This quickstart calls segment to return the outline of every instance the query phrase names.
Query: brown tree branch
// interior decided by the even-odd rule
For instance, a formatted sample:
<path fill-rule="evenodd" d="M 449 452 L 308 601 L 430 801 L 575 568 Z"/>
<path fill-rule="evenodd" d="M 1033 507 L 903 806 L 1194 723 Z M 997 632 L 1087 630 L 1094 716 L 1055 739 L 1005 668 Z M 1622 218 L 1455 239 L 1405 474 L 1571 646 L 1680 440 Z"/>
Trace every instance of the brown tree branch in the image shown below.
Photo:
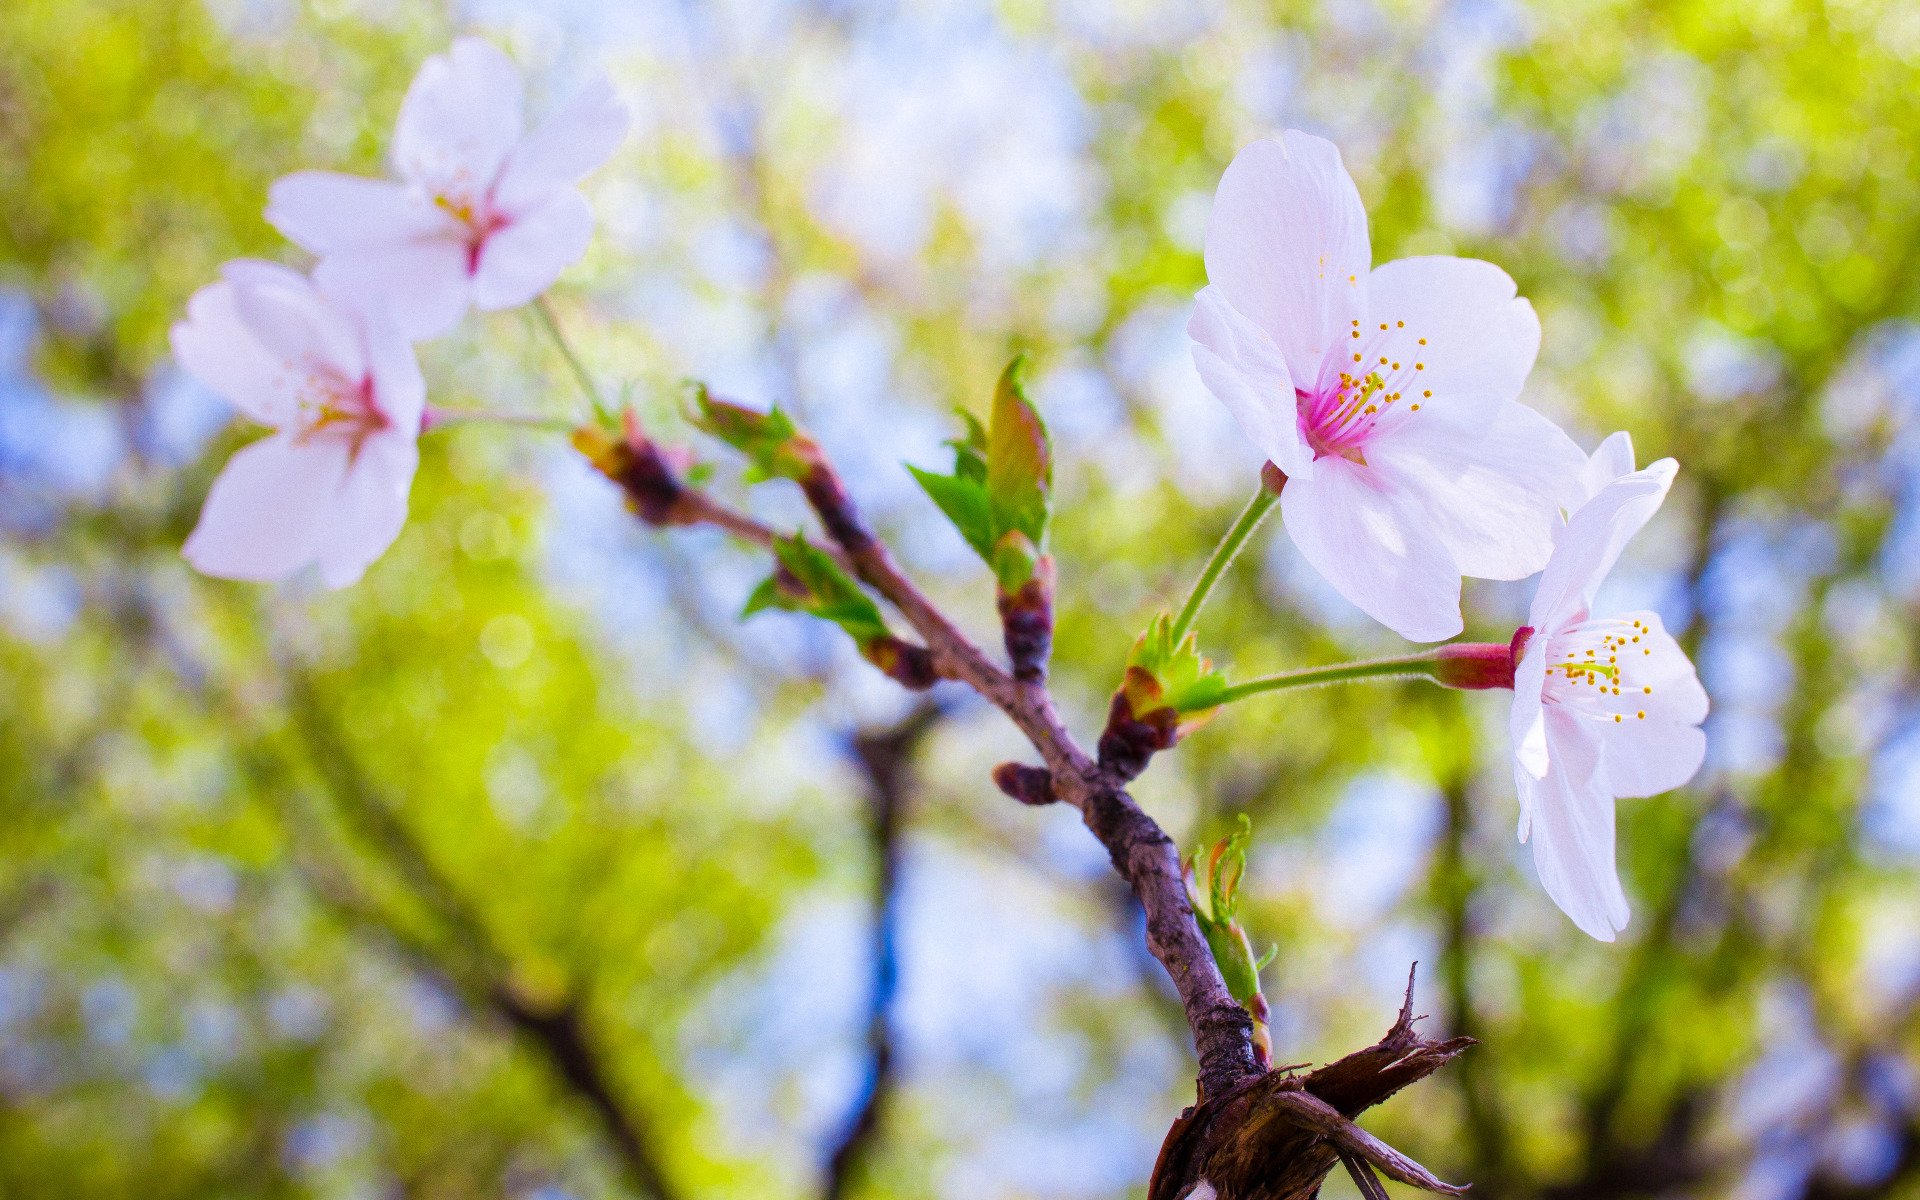
<path fill-rule="evenodd" d="M 1436 1043 L 1415 1033 L 1411 978 L 1405 1003 L 1395 1024 L 1382 1041 L 1303 1076 L 1273 1070 L 1228 1094 L 1209 1099 L 1184 1113 L 1170 1130 L 1149 1186 L 1148 1200 L 1183 1200 L 1200 1182 L 1209 1185 L 1221 1200 L 1313 1200 L 1328 1173 L 1346 1156 L 1365 1163 L 1396 1180 L 1431 1191 L 1457 1195 L 1462 1189 L 1442 1182 L 1418 1164 L 1352 1124 L 1359 1114 L 1436 1070 L 1473 1044 L 1464 1037 Z"/>
<path fill-rule="evenodd" d="M 1059 717 L 1044 684 L 1020 681 L 991 661 L 901 570 L 886 546 L 872 535 L 835 471 L 820 460 L 800 485 L 829 535 L 843 548 L 857 575 L 896 607 L 925 641 L 940 675 L 966 683 L 1009 717 L 1046 761 L 1055 797 L 1079 810 L 1086 825 L 1107 849 L 1115 869 L 1128 881 L 1146 912 L 1149 947 L 1174 981 L 1194 1037 L 1202 1095 L 1221 1095 L 1262 1074 L 1252 1051 L 1251 1019 L 1229 993 L 1188 903 L 1176 847 L 1160 826 L 1133 801 L 1118 780 L 1080 747 Z"/>
<path fill-rule="evenodd" d="M 1045 769 L 1007 764 L 994 774 L 1001 788 L 1026 804 L 1063 801 L 1077 810 L 1145 911 L 1148 947 L 1174 983 L 1198 1059 L 1198 1102 L 1175 1122 L 1154 1173 L 1150 1200 L 1179 1200 L 1205 1182 L 1221 1200 L 1311 1200 L 1343 1151 L 1398 1179 L 1445 1192 L 1449 1186 L 1349 1124 L 1360 1112 L 1436 1069 L 1471 1044 L 1470 1038 L 1433 1043 L 1412 1032 L 1411 987 L 1399 1021 L 1384 1041 L 1299 1079 L 1260 1067 L 1253 1050 L 1251 1017 L 1229 992 L 1187 899 L 1179 855 L 1171 839 L 1125 790 L 1139 766 L 1091 757 L 1066 729 L 1039 672 L 1019 678 L 993 661 L 922 592 L 870 530 L 834 469 L 808 440 L 810 464 L 797 482 L 853 574 L 889 602 L 920 635 L 937 677 L 964 683 L 992 703 L 1020 729 L 1045 763 Z M 653 492 L 615 457 L 595 463 L 628 493 L 637 514 L 656 525 L 692 523 L 684 496 L 697 494 L 674 479 L 672 491 Z M 1344 1124 L 1330 1125 L 1319 1105 L 1331 1105 Z"/>

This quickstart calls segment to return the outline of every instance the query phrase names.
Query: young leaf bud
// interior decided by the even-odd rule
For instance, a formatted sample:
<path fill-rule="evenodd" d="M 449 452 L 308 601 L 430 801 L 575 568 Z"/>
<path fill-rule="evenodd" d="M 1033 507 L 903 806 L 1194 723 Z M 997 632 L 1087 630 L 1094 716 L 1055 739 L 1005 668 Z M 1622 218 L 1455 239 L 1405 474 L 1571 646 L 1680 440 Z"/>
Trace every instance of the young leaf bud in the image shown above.
<path fill-rule="evenodd" d="M 1003 372 L 995 391 L 987 442 L 986 486 L 996 539 L 1016 529 L 1037 548 L 1043 548 L 1050 515 L 1052 476 L 1052 459 L 1049 435 L 1038 411 L 1027 398 L 1025 382 L 1026 360 L 1024 355 L 1016 357 Z"/>

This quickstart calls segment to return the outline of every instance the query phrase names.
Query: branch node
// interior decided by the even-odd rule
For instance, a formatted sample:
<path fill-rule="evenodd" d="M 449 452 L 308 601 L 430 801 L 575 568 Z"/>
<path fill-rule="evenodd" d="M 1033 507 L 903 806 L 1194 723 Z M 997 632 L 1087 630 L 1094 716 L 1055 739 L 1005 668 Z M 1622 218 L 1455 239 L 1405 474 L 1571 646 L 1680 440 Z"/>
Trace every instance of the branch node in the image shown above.
<path fill-rule="evenodd" d="M 1097 744 L 1099 766 L 1123 784 L 1142 774 L 1154 754 L 1172 747 L 1179 737 L 1179 714 L 1171 707 L 1156 708 L 1144 714 L 1135 714 L 1127 690 L 1124 686 L 1113 697 L 1106 726 Z"/>
<path fill-rule="evenodd" d="M 1047 769 L 1006 761 L 993 769 L 992 776 L 994 783 L 1003 793 L 1025 805 L 1038 806 L 1054 803 L 1058 798 L 1054 790 L 1052 775 Z"/>
<path fill-rule="evenodd" d="M 1001 590 L 997 597 L 997 607 L 1002 620 L 1004 641 L 1015 678 L 1026 684 L 1044 683 L 1053 638 L 1055 573 L 1052 557 L 1044 556 L 1036 561 L 1033 575 L 1012 592 Z"/>

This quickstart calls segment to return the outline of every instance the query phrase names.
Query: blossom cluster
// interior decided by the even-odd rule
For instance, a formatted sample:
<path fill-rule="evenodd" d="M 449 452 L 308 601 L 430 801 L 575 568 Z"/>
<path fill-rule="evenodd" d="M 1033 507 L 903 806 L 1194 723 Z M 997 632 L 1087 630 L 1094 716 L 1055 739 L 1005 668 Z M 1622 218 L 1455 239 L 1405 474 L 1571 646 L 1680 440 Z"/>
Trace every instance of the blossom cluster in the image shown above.
<path fill-rule="evenodd" d="M 1519 400 L 1542 340 L 1539 320 L 1508 274 L 1488 262 L 1439 255 L 1373 265 L 1366 211 L 1335 146 L 1294 130 L 1245 147 L 1223 174 L 1205 241 L 1206 276 L 1189 327 L 1197 373 L 1271 465 L 1264 477 L 1299 553 L 1352 604 L 1412 642 L 1441 642 L 1462 632 L 1461 580 L 1541 578 L 1528 620 L 1507 645 L 1445 648 L 1429 676 L 1458 687 L 1512 687 L 1511 729 L 1521 825 L 1545 889 L 1586 933 L 1610 941 L 1629 921 L 1615 862 L 1614 801 L 1680 787 L 1701 767 L 1707 698 L 1686 655 L 1652 612 L 1596 615 L 1595 596 L 1629 540 L 1658 510 L 1677 473 L 1670 458 L 1639 469 L 1625 433 L 1586 455 L 1554 422 Z M 519 72 L 492 44 L 467 38 L 427 62 L 406 95 L 395 132 L 389 181 L 307 170 L 273 185 L 267 219 L 317 261 L 308 275 L 265 262 L 238 261 L 192 299 L 172 341 L 180 364 L 274 434 L 239 451 L 216 482 L 184 553 L 204 573 L 248 580 L 282 579 L 315 564 L 330 587 L 353 583 L 399 534 L 429 410 L 412 343 L 446 333 L 469 309 L 498 310 L 531 302 L 586 251 L 593 219 L 576 185 L 618 148 L 628 117 L 609 85 L 599 81 L 527 133 Z M 1032 594 L 1029 618 L 1050 620 L 1051 562 L 1038 557 L 1049 500 L 1044 430 L 1037 419 L 1004 424 L 1028 451 L 1023 478 L 999 477 L 1004 458 L 978 430 L 951 477 L 917 473 L 1014 595 Z M 1208 712 L 1236 693 L 1190 662 L 1181 687 L 1173 671 L 1204 586 L 1176 621 L 1162 620 L 1159 657 L 1130 672 L 1139 695 Z M 863 645 L 878 644 L 886 628 L 867 600 Z M 1009 496 L 1032 510 L 1026 523 L 993 517 Z M 1016 416 L 1027 411 L 1014 371 L 1002 387 Z M 849 582 L 836 613 L 865 596 Z M 805 582 L 787 557 L 789 591 Z"/>
<path fill-rule="evenodd" d="M 218 478 L 183 552 L 196 568 L 214 576 L 257 581 L 283 579 L 315 564 L 328 587 L 351 585 L 391 545 L 404 523 L 426 409 L 425 389 L 411 344 L 449 331 L 469 309 L 500 310 L 529 303 L 587 251 L 592 215 L 575 184 L 610 157 L 626 134 L 628 115 L 606 80 L 596 81 L 531 132 L 525 132 L 522 77 L 511 59 L 484 39 L 466 38 L 426 62 L 404 97 L 393 140 L 393 180 L 305 170 L 274 183 L 265 216 L 282 234 L 318 259 L 309 275 L 250 259 L 227 264 L 220 280 L 196 293 L 171 338 L 178 363 L 247 416 L 277 432 L 240 450 Z"/>
<path fill-rule="evenodd" d="M 1509 581 L 1541 573 L 1528 621 L 1511 643 L 1512 729 L 1522 840 L 1530 839 L 1541 884 L 1582 930 L 1610 942 L 1630 916 L 1615 864 L 1614 800 L 1668 791 L 1690 780 L 1704 760 L 1707 698 L 1685 653 L 1650 611 L 1601 618 L 1592 612 L 1597 591 L 1627 544 L 1661 506 L 1677 471 L 1671 458 L 1637 471 L 1628 435 L 1617 433 L 1587 457 L 1557 425 L 1517 400 L 1540 347 L 1540 322 L 1507 273 L 1487 262 L 1446 256 L 1408 258 L 1373 267 L 1365 210 L 1336 146 L 1290 130 L 1242 149 L 1221 180 L 1204 245 L 1208 281 L 1189 326 L 1194 360 L 1206 385 L 1285 478 L 1280 501 L 1285 529 L 1305 559 L 1350 602 L 1411 641 L 1439 641 L 1460 633 L 1462 576 Z"/>

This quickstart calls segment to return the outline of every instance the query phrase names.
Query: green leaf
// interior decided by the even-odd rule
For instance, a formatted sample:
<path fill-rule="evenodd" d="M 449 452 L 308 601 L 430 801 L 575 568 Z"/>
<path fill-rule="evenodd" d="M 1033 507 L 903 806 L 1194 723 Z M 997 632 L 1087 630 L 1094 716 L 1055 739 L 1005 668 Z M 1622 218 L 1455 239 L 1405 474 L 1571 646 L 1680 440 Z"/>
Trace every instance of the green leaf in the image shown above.
<path fill-rule="evenodd" d="M 750 461 L 749 476 L 757 481 L 774 478 L 801 479 L 812 466 L 815 448 L 789 417 L 777 407 L 764 412 L 714 398 L 702 383 L 689 384 L 689 420 L 692 425 L 734 448 Z"/>
<path fill-rule="evenodd" d="M 1238 889 L 1246 868 L 1246 850 L 1251 838 L 1251 822 L 1241 813 L 1236 830 L 1204 853 L 1196 851 L 1185 863 L 1183 872 L 1190 901 L 1230 993 L 1243 1005 L 1260 993 L 1259 972 L 1272 960 L 1274 949 L 1256 958 L 1244 927 L 1237 921 Z"/>
<path fill-rule="evenodd" d="M 1033 578 L 1039 566 L 1040 556 L 1030 539 L 1018 530 L 1009 530 L 995 543 L 994 552 L 989 561 L 994 571 L 997 583 L 1002 593 L 1012 595 Z"/>
<path fill-rule="evenodd" d="M 991 513 L 986 490 L 981 481 L 961 474 L 962 463 L 961 452 L 956 448 L 956 474 L 944 475 L 911 466 L 907 468 L 940 510 L 954 525 L 969 545 L 984 559 L 990 559 L 993 550 Z"/>
<path fill-rule="evenodd" d="M 951 440 L 945 443 L 955 451 L 955 476 L 984 485 L 987 480 L 987 461 L 988 435 L 986 429 L 972 413 L 964 409 L 955 410 L 967 428 L 963 438 Z"/>
<path fill-rule="evenodd" d="M 986 485 L 991 507 L 995 540 L 1010 529 L 1023 533 L 1036 548 L 1043 547 L 1050 512 L 1052 473 L 1050 438 L 1038 411 L 1027 398 L 1025 385 L 1026 357 L 1017 356 L 1003 372 L 995 391 L 988 436 Z"/>
<path fill-rule="evenodd" d="M 773 547 L 781 569 L 758 586 L 747 601 L 742 617 L 769 609 L 801 612 L 840 625 L 864 651 L 872 642 L 889 634 L 877 606 L 825 551 L 809 543 L 803 534 L 797 533 L 790 538 L 775 539 Z"/>
<path fill-rule="evenodd" d="M 1176 645 L 1171 636 L 1172 615 L 1162 611 L 1135 643 L 1127 664 L 1148 673 L 1159 685 L 1161 703 L 1184 715 L 1218 707 L 1228 682 L 1197 649 L 1197 635 L 1190 630 Z"/>

